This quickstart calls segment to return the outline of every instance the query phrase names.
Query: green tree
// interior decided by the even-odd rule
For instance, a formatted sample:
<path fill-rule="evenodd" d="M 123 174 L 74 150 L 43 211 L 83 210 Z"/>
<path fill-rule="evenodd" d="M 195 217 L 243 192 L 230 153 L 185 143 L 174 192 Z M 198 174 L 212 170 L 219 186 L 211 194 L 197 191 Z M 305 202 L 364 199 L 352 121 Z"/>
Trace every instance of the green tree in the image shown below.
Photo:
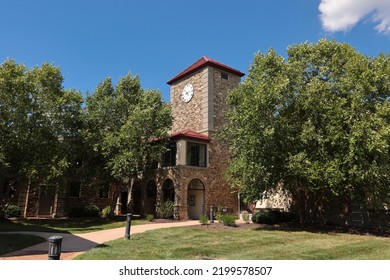
<path fill-rule="evenodd" d="M 109 77 L 97 87 L 93 95 L 86 96 L 86 123 L 85 138 L 90 148 L 90 159 L 101 158 L 99 169 L 104 170 L 117 181 L 127 183 L 137 172 L 145 170 L 150 162 L 159 160 L 162 153 L 165 149 L 165 144 L 172 121 L 170 108 L 162 101 L 161 93 L 155 90 L 145 90 L 141 88 L 139 77 L 128 74 L 120 79 L 115 87 Z"/>
<path fill-rule="evenodd" d="M 0 151 L 2 155 L 1 175 L 7 178 L 8 185 L 7 190 L 14 188 L 23 184 L 27 184 L 29 188 L 36 184 L 58 185 L 59 179 L 70 166 L 73 161 L 73 149 L 79 135 L 82 98 L 81 94 L 73 90 L 64 90 L 62 86 L 63 78 L 59 68 L 46 63 L 41 66 L 29 69 L 10 60 L 6 60 L 0 67 Z M 1 210 L 7 204 L 9 197 L 6 193 L 2 193 Z"/>
<path fill-rule="evenodd" d="M 311 219 L 309 203 L 314 205 L 316 215 L 320 215 L 328 197 L 339 197 L 363 204 L 372 203 L 389 196 L 390 156 L 389 152 L 390 136 L 390 105 L 389 101 L 390 87 L 390 55 L 384 54 L 370 58 L 359 53 L 349 45 L 323 39 L 316 44 L 303 44 L 290 46 L 287 51 L 289 58 L 285 59 L 272 50 L 265 54 L 259 53 L 255 56 L 247 78 L 239 87 L 230 92 L 227 100 L 231 107 L 223 136 L 230 143 L 232 151 L 232 159 L 226 175 L 235 186 L 240 186 L 240 194 L 248 200 L 260 200 L 265 192 L 280 183 L 292 194 L 293 200 L 300 210 L 302 221 Z"/>

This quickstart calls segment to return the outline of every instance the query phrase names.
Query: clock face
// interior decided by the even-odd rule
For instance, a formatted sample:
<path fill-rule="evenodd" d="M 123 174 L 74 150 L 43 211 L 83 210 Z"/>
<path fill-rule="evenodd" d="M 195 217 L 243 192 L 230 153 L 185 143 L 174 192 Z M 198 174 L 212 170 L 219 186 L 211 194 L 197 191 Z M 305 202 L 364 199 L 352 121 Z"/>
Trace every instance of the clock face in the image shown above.
<path fill-rule="evenodd" d="M 186 84 L 182 92 L 182 96 L 181 97 L 184 102 L 188 102 L 192 99 L 193 95 L 193 88 L 192 84 Z"/>

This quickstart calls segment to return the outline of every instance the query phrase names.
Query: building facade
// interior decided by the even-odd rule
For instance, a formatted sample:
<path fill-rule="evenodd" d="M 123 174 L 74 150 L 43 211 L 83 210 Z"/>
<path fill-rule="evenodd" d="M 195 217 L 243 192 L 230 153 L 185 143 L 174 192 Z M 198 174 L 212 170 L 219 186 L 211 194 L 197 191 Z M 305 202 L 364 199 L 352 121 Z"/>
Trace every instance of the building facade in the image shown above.
<path fill-rule="evenodd" d="M 116 211 L 123 208 L 124 200 L 128 194 L 127 204 L 133 213 L 142 215 L 155 214 L 165 201 L 169 200 L 174 203 L 174 218 L 179 219 L 198 219 L 202 215 L 208 215 L 211 206 L 228 212 L 237 213 L 239 208 L 237 194 L 232 192 L 229 184 L 224 178 L 224 173 L 229 160 L 228 148 L 220 142 L 216 136 L 217 131 L 222 128 L 226 111 L 225 99 L 229 90 L 239 84 L 244 73 L 207 57 L 202 58 L 167 82 L 170 86 L 170 106 L 172 107 L 173 123 L 168 151 L 164 155 L 158 168 L 144 172 L 135 179 L 129 196 L 128 188 L 124 188 Z"/>
<path fill-rule="evenodd" d="M 173 116 L 173 123 L 168 151 L 162 157 L 156 168 L 141 173 L 127 185 L 116 183 L 100 185 L 90 184 L 82 185 L 82 179 L 76 176 L 64 178 L 62 186 L 57 188 L 37 185 L 29 187 L 25 184 L 21 184 L 14 194 L 13 203 L 19 205 L 22 217 L 59 217 L 68 215 L 72 210 L 92 203 L 102 209 L 107 206 L 114 208 L 117 215 L 129 212 L 138 215 L 157 214 L 166 200 L 174 204 L 174 219 L 198 219 L 202 215 L 208 215 L 211 206 L 228 212 L 237 213 L 239 208 L 238 198 L 224 178 L 224 173 L 229 160 L 228 148 L 217 139 L 216 134 L 223 126 L 226 109 L 225 101 L 228 91 L 240 83 L 241 78 L 244 74 L 237 70 L 207 57 L 203 57 L 167 82 L 170 86 L 170 104 Z"/>

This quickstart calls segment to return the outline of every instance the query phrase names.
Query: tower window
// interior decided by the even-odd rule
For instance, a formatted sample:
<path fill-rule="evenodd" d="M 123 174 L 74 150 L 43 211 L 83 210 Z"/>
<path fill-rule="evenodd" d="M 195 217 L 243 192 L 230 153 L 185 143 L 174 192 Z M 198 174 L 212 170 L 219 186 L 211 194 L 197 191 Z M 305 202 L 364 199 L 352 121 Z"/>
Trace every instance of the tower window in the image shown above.
<path fill-rule="evenodd" d="M 221 72 L 221 78 L 227 80 L 228 80 L 228 73 L 224 72 Z"/>
<path fill-rule="evenodd" d="M 188 142 L 187 145 L 187 165 L 193 166 L 206 167 L 207 154 L 206 156 L 207 145 Z"/>

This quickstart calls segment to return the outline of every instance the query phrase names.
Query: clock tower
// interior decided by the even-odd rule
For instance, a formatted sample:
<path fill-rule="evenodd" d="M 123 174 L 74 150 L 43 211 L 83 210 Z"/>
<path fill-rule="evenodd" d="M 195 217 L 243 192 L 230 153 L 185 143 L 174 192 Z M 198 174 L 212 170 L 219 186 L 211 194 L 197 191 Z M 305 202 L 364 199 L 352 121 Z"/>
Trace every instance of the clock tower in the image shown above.
<path fill-rule="evenodd" d="M 177 219 L 198 219 L 203 215 L 209 216 L 211 207 L 216 211 L 224 211 L 234 214 L 238 214 L 238 195 L 232 192 L 231 186 L 224 180 L 224 174 L 229 162 L 229 149 L 215 137 L 215 132 L 223 127 L 226 110 L 225 101 L 228 91 L 239 84 L 243 73 L 208 57 L 203 57 L 167 82 L 171 86 L 170 97 L 170 105 L 172 109 L 173 121 L 169 144 L 159 163 L 155 166 L 134 178 L 131 197 L 134 214 L 144 214 L 151 213 L 159 216 L 162 209 L 173 207 L 173 217 Z"/>
<path fill-rule="evenodd" d="M 200 133 L 208 135 L 214 131 L 219 129 L 223 123 L 223 115 L 225 111 L 225 99 L 227 95 L 227 91 L 237 85 L 244 74 L 239 71 L 212 59 L 207 57 L 203 57 L 173 78 L 168 83 L 171 87 L 170 97 L 173 116 L 174 118 L 172 132 L 182 131 L 190 129 Z"/>

